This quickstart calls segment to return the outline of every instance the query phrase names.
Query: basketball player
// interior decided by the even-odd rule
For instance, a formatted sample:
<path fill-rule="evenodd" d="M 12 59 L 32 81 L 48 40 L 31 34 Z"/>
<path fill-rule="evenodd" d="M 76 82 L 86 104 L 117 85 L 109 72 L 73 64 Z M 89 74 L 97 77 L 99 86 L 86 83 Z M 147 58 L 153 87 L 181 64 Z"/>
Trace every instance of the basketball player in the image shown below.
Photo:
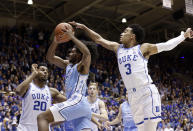
<path fill-rule="evenodd" d="M 80 41 L 75 37 L 71 29 L 66 29 L 68 30 L 64 31 L 76 45 L 76 47 L 72 48 L 72 49 L 69 55 L 69 59 L 65 60 L 57 56 L 55 56 L 55 51 L 59 43 L 63 43 L 61 41 L 57 41 L 55 37 L 53 41 L 53 42 L 49 48 L 47 54 L 47 58 L 49 62 L 61 68 L 66 69 L 66 72 L 65 89 L 68 100 L 64 102 L 56 104 L 49 109 L 45 112 L 41 113 L 38 117 L 38 130 L 41 131 L 48 131 L 48 126 L 50 122 L 66 121 L 70 121 L 73 120 L 74 130 L 77 131 L 83 130 L 85 131 L 90 130 L 91 118 L 91 111 L 90 106 L 85 96 L 87 88 L 86 82 L 87 82 L 88 75 L 91 61 L 91 56 L 90 52 L 86 46 Z"/>
<path fill-rule="evenodd" d="M 36 64 L 32 64 L 32 71 L 31 75 L 24 80 L 16 89 L 16 93 L 20 96 L 22 97 L 22 112 L 19 123 L 18 127 L 18 131 L 36 131 L 38 130 L 37 123 L 37 118 L 38 114 L 47 110 L 51 105 L 52 99 L 58 102 L 61 102 L 66 100 L 66 97 L 59 93 L 59 91 L 53 88 L 49 88 L 46 83 L 47 83 L 48 75 L 48 70 L 45 63 L 44 65 L 43 63 L 38 65 Z"/>
<path fill-rule="evenodd" d="M 131 113 L 130 106 L 128 100 L 124 102 L 120 105 L 119 110 L 118 116 L 112 121 L 110 122 L 111 121 L 106 121 L 104 125 L 106 129 L 107 128 L 108 129 L 111 125 L 115 125 L 120 123 L 122 120 L 123 127 L 123 131 L 137 131 L 137 128 L 135 124 Z M 126 99 L 128 96 L 128 94 L 126 94 Z"/>
<path fill-rule="evenodd" d="M 96 83 L 90 83 L 88 87 L 88 94 L 87 99 L 91 107 L 91 110 L 93 118 L 91 119 L 96 123 L 92 123 L 92 131 L 98 131 L 98 129 L 102 130 L 102 123 L 100 123 L 108 120 L 108 114 L 105 108 L 105 103 L 103 101 L 98 98 L 98 84 Z"/>
<path fill-rule="evenodd" d="M 158 123 L 161 119 L 161 101 L 159 93 L 157 89 L 153 83 L 152 85 L 152 80 L 148 72 L 147 63 L 148 65 L 148 60 L 150 56 L 164 51 L 168 51 L 173 49 L 187 38 L 193 38 L 193 31 L 189 27 L 184 34 L 184 31 L 177 37 L 170 40 L 166 42 L 154 44 L 148 43 L 142 43 L 144 36 L 144 30 L 139 25 L 135 24 L 128 26 L 120 36 L 120 41 L 122 44 L 115 42 L 109 41 L 105 39 L 97 33 L 85 26 L 85 25 L 74 22 L 69 23 L 77 27 L 75 28 L 80 28 L 86 32 L 86 33 L 92 40 L 106 48 L 116 53 L 118 64 L 119 70 L 121 74 L 124 83 L 129 93 L 128 98 L 131 108 L 135 123 L 137 126 L 139 131 L 155 131 Z"/>

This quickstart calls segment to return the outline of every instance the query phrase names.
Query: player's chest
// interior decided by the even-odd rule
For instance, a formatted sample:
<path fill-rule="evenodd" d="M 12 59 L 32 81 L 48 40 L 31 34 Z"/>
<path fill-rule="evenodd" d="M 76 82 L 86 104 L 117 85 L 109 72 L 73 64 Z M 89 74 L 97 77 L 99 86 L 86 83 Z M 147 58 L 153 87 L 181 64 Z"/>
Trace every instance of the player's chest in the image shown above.
<path fill-rule="evenodd" d="M 138 52 L 134 50 L 130 49 L 130 50 L 121 49 L 123 50 L 119 50 L 117 57 L 118 57 L 118 64 L 124 64 L 130 62 L 130 63 L 138 61 L 139 57 Z"/>
<path fill-rule="evenodd" d="M 97 104 L 92 104 L 91 107 L 91 111 L 95 113 L 98 113 L 99 112 L 99 108 Z"/>
<path fill-rule="evenodd" d="M 46 101 L 44 102 L 49 102 L 51 99 L 51 97 L 48 90 L 44 90 L 40 91 L 36 90 L 32 90 L 30 93 L 31 100 L 36 101 L 37 100 Z"/>

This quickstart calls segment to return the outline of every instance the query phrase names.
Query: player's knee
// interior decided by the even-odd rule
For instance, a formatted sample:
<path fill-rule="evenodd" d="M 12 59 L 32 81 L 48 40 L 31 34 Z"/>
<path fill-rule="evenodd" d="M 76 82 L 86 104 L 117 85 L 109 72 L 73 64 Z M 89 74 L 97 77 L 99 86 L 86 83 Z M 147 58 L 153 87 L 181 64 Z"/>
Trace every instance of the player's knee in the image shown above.
<path fill-rule="evenodd" d="M 46 116 L 42 113 L 40 113 L 37 117 L 37 121 L 46 120 Z"/>

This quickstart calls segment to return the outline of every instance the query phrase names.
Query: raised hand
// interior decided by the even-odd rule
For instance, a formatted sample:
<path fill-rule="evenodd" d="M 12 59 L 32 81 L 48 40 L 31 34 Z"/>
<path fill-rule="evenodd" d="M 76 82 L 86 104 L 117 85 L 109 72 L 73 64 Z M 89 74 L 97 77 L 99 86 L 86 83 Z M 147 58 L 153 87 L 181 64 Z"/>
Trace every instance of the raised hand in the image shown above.
<path fill-rule="evenodd" d="M 186 38 L 191 38 L 189 39 L 193 38 L 193 32 L 191 28 L 188 28 L 184 34 L 185 39 Z"/>
<path fill-rule="evenodd" d="M 67 30 L 67 28 L 62 30 L 64 33 L 65 34 L 66 34 L 70 37 L 74 36 L 74 31 L 68 28 Z"/>
<path fill-rule="evenodd" d="M 38 72 L 38 65 L 36 64 L 32 64 L 32 72 L 36 74 L 37 76 Z"/>
<path fill-rule="evenodd" d="M 81 24 L 74 21 L 70 22 L 67 22 L 70 24 L 76 27 L 77 28 L 83 29 L 84 25 L 85 24 Z"/>

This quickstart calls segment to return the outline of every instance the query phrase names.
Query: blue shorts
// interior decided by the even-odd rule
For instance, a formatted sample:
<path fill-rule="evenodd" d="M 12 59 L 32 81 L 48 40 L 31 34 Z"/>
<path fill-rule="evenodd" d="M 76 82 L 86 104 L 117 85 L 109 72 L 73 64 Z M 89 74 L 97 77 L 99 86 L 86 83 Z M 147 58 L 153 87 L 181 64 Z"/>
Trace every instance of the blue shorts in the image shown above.
<path fill-rule="evenodd" d="M 87 100 L 86 97 L 81 95 L 82 94 L 75 93 L 66 101 L 61 103 L 55 104 L 50 109 L 51 113 L 52 112 L 54 119 L 55 122 L 60 121 L 72 121 L 74 128 L 75 131 L 78 130 L 76 131 L 83 129 L 88 129 L 92 126 L 90 126 L 91 120 L 91 110 L 90 105 Z"/>

